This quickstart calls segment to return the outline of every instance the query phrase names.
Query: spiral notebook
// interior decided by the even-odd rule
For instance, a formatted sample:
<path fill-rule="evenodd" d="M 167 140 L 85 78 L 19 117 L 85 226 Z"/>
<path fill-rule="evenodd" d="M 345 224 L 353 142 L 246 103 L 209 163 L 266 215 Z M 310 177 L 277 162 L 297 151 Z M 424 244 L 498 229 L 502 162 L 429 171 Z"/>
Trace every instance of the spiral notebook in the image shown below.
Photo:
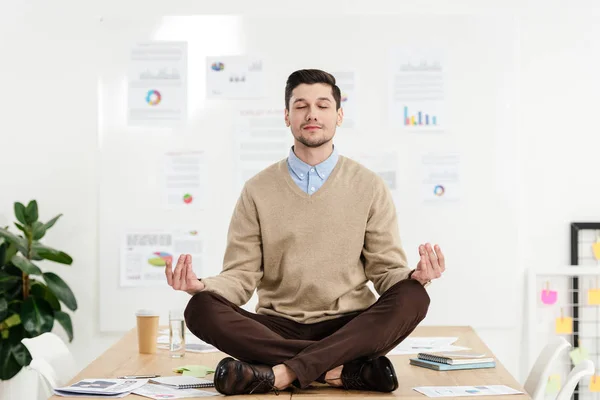
<path fill-rule="evenodd" d="M 494 358 L 488 357 L 484 354 L 455 353 L 418 353 L 418 359 L 430 361 L 452 365 L 469 364 L 487 363 L 494 362 Z"/>
<path fill-rule="evenodd" d="M 153 378 L 149 380 L 152 383 L 158 384 L 178 389 L 205 388 L 214 386 L 214 382 L 211 380 L 189 376 L 169 376 L 165 377 L 161 377 Z"/>

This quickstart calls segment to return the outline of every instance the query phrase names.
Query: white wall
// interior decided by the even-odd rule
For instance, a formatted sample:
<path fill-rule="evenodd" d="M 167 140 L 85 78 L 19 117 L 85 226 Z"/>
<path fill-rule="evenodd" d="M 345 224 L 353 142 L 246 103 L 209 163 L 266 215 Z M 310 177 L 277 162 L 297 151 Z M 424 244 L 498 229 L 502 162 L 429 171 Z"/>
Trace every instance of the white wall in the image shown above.
<path fill-rule="evenodd" d="M 274 1 L 229 1 L 219 5 L 188 1 L 135 0 L 124 2 L 109 0 L 92 4 L 74 0 L 49 2 L 37 0 L 25 3 L 0 3 L 0 168 L 0 225 L 12 221 L 12 203 L 17 200 L 25 202 L 33 198 L 38 199 L 42 220 L 61 212 L 66 215 L 47 235 L 48 244 L 69 252 L 76 261 L 71 267 L 50 264 L 44 267 L 58 272 L 73 288 L 80 307 L 73 317 L 75 337 L 72 348 L 82 368 L 117 339 L 117 335 L 98 334 L 97 200 L 95 160 L 96 138 L 96 63 L 94 47 L 97 39 L 98 16 L 183 15 L 207 13 L 285 14 L 370 13 L 395 12 L 508 14 L 517 17 L 521 35 L 520 52 L 519 158 L 515 162 L 520 166 L 519 265 L 520 270 L 536 265 L 568 264 L 569 221 L 600 219 L 600 208 L 595 205 L 600 189 L 594 184 L 597 173 L 593 157 L 600 144 L 593 118 L 600 84 L 599 72 L 600 28 L 596 22 L 600 9 L 591 1 L 550 2 L 546 1 L 405 1 L 335 2 L 307 1 L 284 5 Z M 521 366 L 521 325 L 510 329 L 477 330 L 512 373 L 522 378 L 527 371 Z"/>

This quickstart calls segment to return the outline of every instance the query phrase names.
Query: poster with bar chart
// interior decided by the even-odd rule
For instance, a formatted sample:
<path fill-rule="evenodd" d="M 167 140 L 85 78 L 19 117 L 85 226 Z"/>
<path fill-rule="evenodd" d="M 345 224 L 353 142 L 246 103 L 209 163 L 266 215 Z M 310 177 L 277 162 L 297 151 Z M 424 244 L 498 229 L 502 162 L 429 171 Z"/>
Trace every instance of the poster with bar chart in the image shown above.
<path fill-rule="evenodd" d="M 391 128 L 418 132 L 421 131 L 440 132 L 444 130 L 445 121 L 443 113 L 444 97 L 444 79 L 442 55 L 440 51 L 418 49 L 418 50 L 395 48 L 391 50 L 389 77 L 389 123 Z"/>

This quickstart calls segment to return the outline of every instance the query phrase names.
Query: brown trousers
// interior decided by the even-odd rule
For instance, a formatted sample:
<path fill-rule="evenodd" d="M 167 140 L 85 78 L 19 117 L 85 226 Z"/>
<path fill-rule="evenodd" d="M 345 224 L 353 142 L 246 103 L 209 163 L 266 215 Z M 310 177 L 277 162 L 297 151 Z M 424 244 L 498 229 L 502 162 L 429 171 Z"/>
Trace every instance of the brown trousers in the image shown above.
<path fill-rule="evenodd" d="M 227 354 L 242 361 L 273 366 L 283 363 L 296 373 L 301 388 L 306 388 L 315 380 L 323 381 L 324 374 L 331 369 L 357 359 L 367 359 L 385 355 L 408 336 L 426 316 L 430 300 L 426 291 L 420 283 L 415 280 L 408 279 L 397 283 L 380 296 L 376 303 L 363 311 L 341 316 L 335 319 L 311 324 L 303 324 L 281 317 L 262 315 L 248 312 L 215 293 L 204 291 L 192 296 L 185 311 L 186 323 L 191 332 L 201 339 Z"/>

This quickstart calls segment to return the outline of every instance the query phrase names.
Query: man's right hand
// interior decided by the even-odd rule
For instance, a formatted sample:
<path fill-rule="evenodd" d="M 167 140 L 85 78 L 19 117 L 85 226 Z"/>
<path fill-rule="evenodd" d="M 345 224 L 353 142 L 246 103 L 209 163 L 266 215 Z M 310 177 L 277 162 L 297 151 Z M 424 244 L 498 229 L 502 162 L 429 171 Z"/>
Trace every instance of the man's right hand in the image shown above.
<path fill-rule="evenodd" d="M 183 254 L 179 258 L 174 273 L 172 270 L 172 261 L 167 259 L 166 264 L 165 273 L 169 285 L 174 289 L 184 291 L 191 295 L 193 295 L 203 290 L 205 287 L 204 283 L 199 280 L 198 279 L 192 268 L 192 256 Z"/>

